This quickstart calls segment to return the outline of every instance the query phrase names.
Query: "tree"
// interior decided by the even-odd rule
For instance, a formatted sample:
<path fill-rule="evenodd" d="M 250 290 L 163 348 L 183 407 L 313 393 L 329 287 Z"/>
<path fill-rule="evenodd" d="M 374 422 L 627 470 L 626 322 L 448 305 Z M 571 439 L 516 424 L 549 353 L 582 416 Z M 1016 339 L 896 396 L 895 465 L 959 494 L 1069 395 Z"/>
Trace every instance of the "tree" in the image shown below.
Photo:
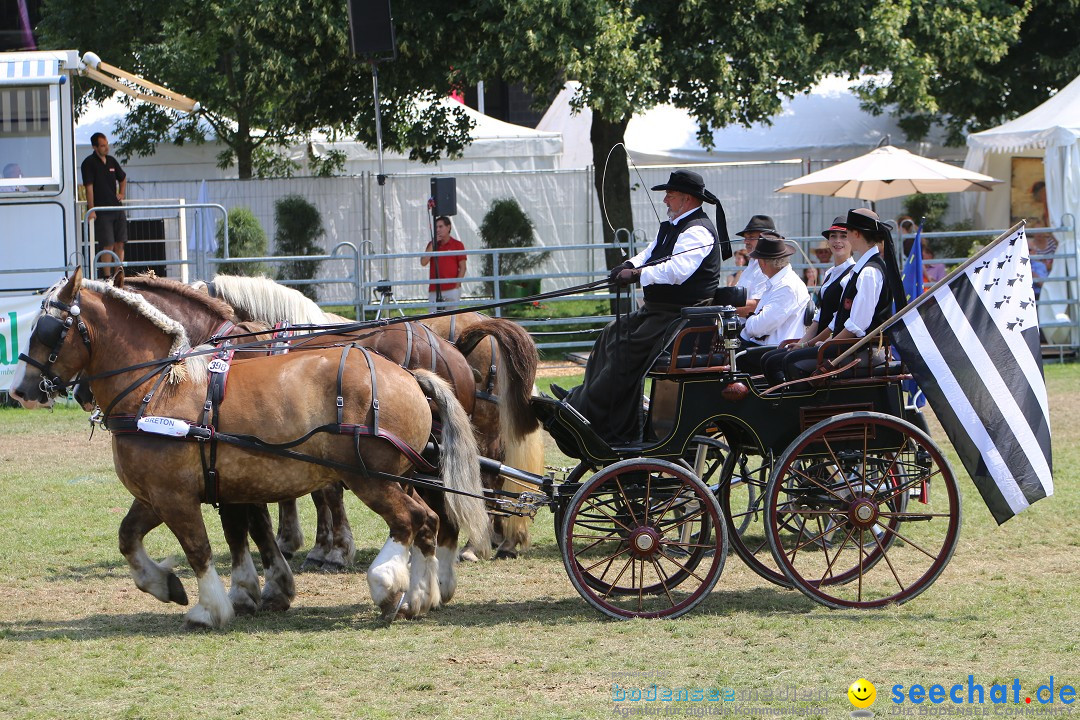
<path fill-rule="evenodd" d="M 268 254 L 268 241 L 265 231 L 252 211 L 245 207 L 237 207 L 229 210 L 227 217 L 229 234 L 229 256 L 233 258 L 264 257 Z M 217 274 L 228 274 L 252 276 L 267 275 L 268 269 L 264 263 L 221 263 L 216 269 Z M 216 258 L 223 258 L 225 246 L 224 237 L 224 221 L 219 221 L 217 231 L 218 248 L 215 254 Z"/>
<path fill-rule="evenodd" d="M 714 128 L 766 120 L 780 110 L 782 98 L 805 92 L 825 75 L 893 71 L 895 85 L 911 97 L 924 97 L 925 77 L 960 68 L 966 56 L 990 59 L 1001 55 L 1013 40 L 1023 11 L 998 0 L 760 0 L 750 3 L 655 0 L 564 0 L 554 3 L 541 0 L 474 0 L 457 4 L 448 24 L 476 28 L 459 39 L 466 46 L 454 68 L 471 80 L 493 75 L 520 82 L 542 96 L 567 78 L 582 82 L 576 103 L 593 111 L 591 135 L 595 168 L 603 168 L 609 151 L 622 141 L 632 115 L 665 102 L 689 110 L 699 121 L 699 140 L 708 147 Z M 607 187 L 600 187 L 604 173 L 596 173 L 597 193 L 615 227 L 632 228 L 628 169 L 622 161 L 607 165 Z M 921 28 L 930 21 L 940 22 L 938 43 L 919 47 L 904 39 L 912 27 Z M 612 247 L 607 252 L 609 266 L 622 259 Z M 603 227 L 606 244 L 615 240 L 611 228 Z"/>
<path fill-rule="evenodd" d="M 901 125 L 910 138 L 921 139 L 936 122 L 945 126 L 949 144 L 962 145 L 967 133 L 992 127 L 1033 109 L 1080 75 L 1080 46 L 1074 41 L 1075 29 L 1080 23 L 1080 0 L 1011 0 L 1007 2 L 977 3 L 1007 8 L 1011 13 L 1004 39 L 1008 41 L 1004 49 L 998 44 L 986 46 L 976 40 L 982 27 L 963 28 L 964 18 L 944 20 L 953 29 L 944 37 L 938 32 L 944 11 L 931 2 L 924 2 L 912 10 L 908 41 L 925 52 L 943 56 L 939 72 L 923 77 L 894 77 L 891 83 L 866 88 L 866 96 L 872 109 L 880 111 L 893 102 L 899 104 Z M 917 67 L 912 67 L 912 75 L 918 75 Z"/>
<path fill-rule="evenodd" d="M 235 163 L 240 177 L 289 175 L 297 165 L 282 154 L 284 149 L 303 141 L 311 131 L 322 130 L 339 136 L 356 134 L 373 144 L 371 80 L 368 66 L 354 62 L 348 51 L 346 4 L 337 0 L 234 0 L 230 2 L 205 2 L 201 0 L 96 0 L 91 4 L 68 0 L 47 0 L 39 29 L 44 47 L 92 49 L 107 61 L 200 101 L 203 112 L 189 118 L 150 104 L 132 104 L 117 138 L 116 151 L 122 157 L 152 154 L 157 142 L 204 142 L 211 133 L 229 148 L 218 158 L 223 168 Z M 387 148 L 405 150 L 420 161 L 461 152 L 471 125 L 464 115 L 431 101 L 447 93 L 451 73 L 445 64 L 404 63 L 385 80 L 384 123 Z M 89 81 L 79 81 L 80 101 L 106 99 L 113 90 Z"/>
<path fill-rule="evenodd" d="M 511 197 L 493 200 L 479 227 L 479 232 L 485 249 L 500 248 L 525 248 L 534 246 L 534 224 L 517 201 Z M 548 260 L 550 252 L 534 254 L 509 254 L 499 255 L 499 274 L 503 277 L 526 274 Z M 483 274 L 490 277 L 494 272 L 493 255 L 484 255 L 483 260 Z M 487 294 L 493 296 L 493 282 L 485 282 Z M 500 294 L 507 296 L 506 283 L 500 285 Z"/>
<path fill-rule="evenodd" d="M 279 199 L 275 204 L 275 247 L 277 255 L 290 256 L 316 255 L 323 252 L 317 241 L 325 234 L 322 218 L 317 208 L 300 195 L 289 195 Z M 279 267 L 278 280 L 314 279 L 317 269 L 317 261 L 294 261 Z M 297 289 L 310 299 L 317 300 L 317 294 L 313 285 L 300 285 Z"/>

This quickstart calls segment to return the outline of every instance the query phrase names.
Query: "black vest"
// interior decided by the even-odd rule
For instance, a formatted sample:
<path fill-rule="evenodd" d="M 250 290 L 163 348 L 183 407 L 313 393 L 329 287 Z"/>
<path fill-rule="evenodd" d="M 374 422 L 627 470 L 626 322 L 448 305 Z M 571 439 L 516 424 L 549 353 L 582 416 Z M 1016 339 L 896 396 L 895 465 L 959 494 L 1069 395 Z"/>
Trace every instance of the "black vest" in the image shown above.
<path fill-rule="evenodd" d="M 833 335 L 837 334 L 844 329 L 844 325 L 850 316 L 852 304 L 857 291 L 857 281 L 859 273 L 868 266 L 873 265 L 879 269 L 883 279 L 881 291 L 876 303 L 873 316 L 869 327 L 863 330 L 868 332 L 880 325 L 892 316 L 892 299 L 885 262 L 879 252 L 869 258 L 864 266 L 858 271 L 852 271 L 846 286 L 841 296 L 841 302 L 836 311 L 833 323 Z"/>
<path fill-rule="evenodd" d="M 841 303 L 841 296 L 845 287 L 840 281 L 851 272 L 854 266 L 849 264 L 825 289 L 822 293 L 819 289 L 818 306 L 820 313 L 818 324 L 819 331 L 831 326 L 835 315 Z"/>
<path fill-rule="evenodd" d="M 654 249 L 646 261 L 650 262 L 671 256 L 678 237 L 689 228 L 699 226 L 706 228 L 714 240 L 712 249 L 699 266 L 684 282 L 678 285 L 658 284 L 643 286 L 643 292 L 645 301 L 683 306 L 689 306 L 712 298 L 718 286 L 721 262 L 719 238 L 715 227 L 703 209 L 699 208 L 675 224 L 665 220 L 660 226 Z"/>

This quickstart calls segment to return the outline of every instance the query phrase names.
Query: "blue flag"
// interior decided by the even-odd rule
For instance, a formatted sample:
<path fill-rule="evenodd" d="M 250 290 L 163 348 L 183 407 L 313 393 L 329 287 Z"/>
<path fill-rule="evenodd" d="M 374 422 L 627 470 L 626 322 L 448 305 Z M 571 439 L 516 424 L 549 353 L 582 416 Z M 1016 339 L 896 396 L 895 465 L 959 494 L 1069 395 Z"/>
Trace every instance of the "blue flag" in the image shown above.
<path fill-rule="evenodd" d="M 923 293 L 924 287 L 924 279 L 921 246 L 921 236 L 923 229 L 923 224 L 921 221 L 910 251 L 904 262 L 902 273 L 903 285 L 907 304 Z M 908 394 L 913 405 L 920 408 L 926 403 L 926 399 L 915 380 L 909 380 L 903 382 L 903 389 Z"/>
<path fill-rule="evenodd" d="M 921 234 L 924 226 L 920 223 L 909 254 L 905 260 L 902 271 L 903 282 L 906 298 L 905 305 L 923 293 L 923 267 L 921 247 Z"/>

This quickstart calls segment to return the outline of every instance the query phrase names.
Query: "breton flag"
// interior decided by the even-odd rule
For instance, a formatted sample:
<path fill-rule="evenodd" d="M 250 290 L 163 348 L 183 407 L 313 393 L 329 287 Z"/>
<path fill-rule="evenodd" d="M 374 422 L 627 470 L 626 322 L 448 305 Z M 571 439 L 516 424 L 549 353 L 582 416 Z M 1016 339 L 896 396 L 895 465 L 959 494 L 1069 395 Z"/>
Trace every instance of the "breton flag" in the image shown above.
<path fill-rule="evenodd" d="M 1000 524 L 1038 500 L 1053 494 L 1050 418 L 1042 366 L 1039 331 L 1025 231 L 1022 224 L 1002 236 L 907 307 L 887 328 L 996 521 Z"/>

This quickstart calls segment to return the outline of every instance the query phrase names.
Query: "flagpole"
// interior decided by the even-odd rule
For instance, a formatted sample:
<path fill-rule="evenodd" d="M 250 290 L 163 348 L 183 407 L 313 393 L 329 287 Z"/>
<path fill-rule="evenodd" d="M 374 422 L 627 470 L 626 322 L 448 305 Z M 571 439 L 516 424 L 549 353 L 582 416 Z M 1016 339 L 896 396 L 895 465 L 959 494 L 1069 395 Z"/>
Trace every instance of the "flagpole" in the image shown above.
<path fill-rule="evenodd" d="M 952 280 L 954 275 L 957 275 L 979 259 L 1026 224 L 1026 220 L 1021 220 L 973 256 L 954 269 L 921 295 L 915 298 L 904 307 L 838 356 L 828 361 L 834 366 L 838 365 L 846 358 L 850 356 L 881 335 L 883 329 L 890 326 L 902 317 L 922 303 L 924 298 Z"/>

